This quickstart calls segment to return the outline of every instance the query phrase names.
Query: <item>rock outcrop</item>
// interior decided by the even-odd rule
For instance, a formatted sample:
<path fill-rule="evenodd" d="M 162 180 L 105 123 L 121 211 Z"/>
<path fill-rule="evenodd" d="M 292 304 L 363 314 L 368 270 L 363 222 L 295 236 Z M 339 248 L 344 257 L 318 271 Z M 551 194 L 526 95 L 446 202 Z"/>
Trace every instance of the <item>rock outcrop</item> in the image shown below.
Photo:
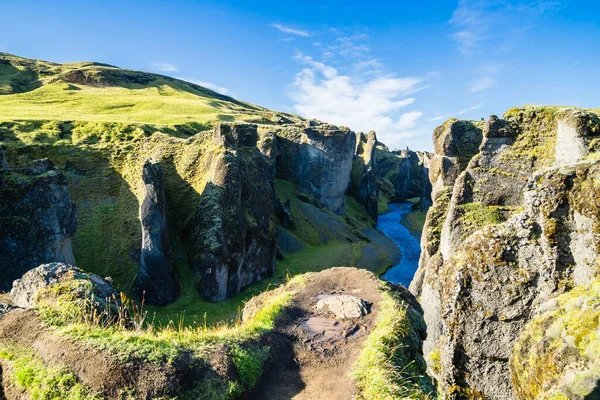
<path fill-rule="evenodd" d="M 295 183 L 298 190 L 313 198 L 315 204 L 323 207 L 337 214 L 343 214 L 345 209 L 345 197 L 349 184 L 354 154 L 356 146 L 356 134 L 348 129 L 320 123 L 313 121 L 308 121 L 305 126 L 296 125 L 283 128 L 277 131 L 277 143 L 278 151 L 276 167 L 278 178 L 285 179 Z"/>
<path fill-rule="evenodd" d="M 70 300 L 76 300 L 94 307 L 96 312 L 100 314 L 107 312 L 111 304 L 115 306 L 121 302 L 120 293 L 113 288 L 111 284 L 97 275 L 84 272 L 75 266 L 62 263 L 48 263 L 35 268 L 24 274 L 22 278 L 14 281 L 10 295 L 15 306 L 23 308 L 30 308 L 50 302 L 55 302 L 57 297 L 67 290 L 71 293 Z M 62 289 L 53 292 L 48 289 L 62 285 Z M 53 304 L 58 308 L 62 304 Z"/>
<path fill-rule="evenodd" d="M 170 239 L 166 213 L 166 206 L 164 172 L 160 164 L 149 158 L 144 164 L 142 173 L 145 195 L 140 207 L 140 219 L 142 227 L 142 245 L 140 255 L 140 262 L 137 276 L 133 286 L 134 292 L 149 304 L 164 305 L 171 303 L 177 299 L 179 292 L 179 283 L 177 279 L 170 249 Z"/>
<path fill-rule="evenodd" d="M 430 159 L 432 155 L 426 152 L 417 152 L 407 149 L 390 151 L 383 143 L 378 143 L 377 148 L 378 178 L 378 184 L 387 201 L 402 201 L 413 198 L 419 198 L 418 207 L 420 211 L 426 211 L 431 204 L 431 197 L 432 187 L 429 178 Z"/>
<path fill-rule="evenodd" d="M 349 189 L 349 193 L 358 200 L 359 203 L 364 205 L 369 215 L 376 221 L 378 213 L 379 192 L 377 185 L 377 165 L 376 148 L 377 140 L 375 131 L 371 131 L 367 136 L 360 132 L 357 134 L 356 151 L 354 158 L 351 175 L 351 180 Z"/>
<path fill-rule="evenodd" d="M 272 275 L 275 269 L 275 261 L 277 246 L 277 228 L 275 207 L 274 181 L 272 160 L 260 152 L 257 146 L 258 136 L 256 126 L 247 124 L 219 124 L 214 131 L 214 142 L 219 148 L 212 160 L 210 168 L 210 177 L 200 198 L 200 203 L 195 216 L 189 223 L 190 235 L 187 239 L 189 245 L 190 263 L 196 278 L 196 286 L 201 295 L 211 301 L 221 301 L 237 292 L 248 284 Z"/>
<path fill-rule="evenodd" d="M 600 164 L 590 153 L 598 151 L 598 140 L 592 136 L 600 134 L 600 124 L 593 125 L 594 114 L 571 109 L 526 108 L 509 110 L 502 120 L 493 116 L 485 124 L 452 121 L 437 129 L 434 135 L 436 150 L 430 173 L 434 179 L 434 205 L 429 211 L 422 243 L 423 251 L 418 272 L 410 287 L 423 306 L 429 334 L 423 348 L 429 356 L 429 370 L 436 376 L 443 392 L 455 399 L 484 397 L 494 399 L 529 398 L 513 386 L 509 365 L 515 341 L 525 327 L 554 297 L 594 278 L 599 271 L 600 239 L 600 210 L 597 200 L 599 194 Z M 569 165 L 554 156 L 561 142 L 558 138 L 561 121 L 575 119 L 571 126 L 585 125 L 591 132 L 579 130 L 576 135 L 585 148 Z M 482 142 L 478 150 L 477 141 L 481 136 Z"/>
<path fill-rule="evenodd" d="M 77 226 L 76 208 L 67 190 L 67 181 L 62 172 L 57 171 L 46 161 L 35 162 L 35 172 L 24 169 L 0 169 L 0 178 L 0 249 L 0 292 L 9 290 L 14 280 L 19 278 L 27 271 L 41 264 L 52 262 L 75 263 L 70 239 L 75 233 Z"/>

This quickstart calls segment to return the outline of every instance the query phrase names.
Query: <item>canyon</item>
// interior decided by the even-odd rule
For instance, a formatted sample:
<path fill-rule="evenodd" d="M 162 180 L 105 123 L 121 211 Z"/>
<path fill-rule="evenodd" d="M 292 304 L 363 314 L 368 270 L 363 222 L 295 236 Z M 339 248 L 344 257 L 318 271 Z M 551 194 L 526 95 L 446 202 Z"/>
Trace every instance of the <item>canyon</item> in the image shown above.
<path fill-rule="evenodd" d="M 600 268 L 600 119 L 598 111 L 571 107 L 524 106 L 481 121 L 449 120 L 433 131 L 434 153 L 388 149 L 373 131 L 366 133 L 291 114 L 270 111 L 177 79 L 94 63 L 59 64 L 0 54 L 0 71 L 13 86 L 0 99 L 12 115 L 0 114 L 0 245 L 0 293 L 0 343 L 1 398 L 25 399 L 60 375 L 70 376 L 58 398 L 84 393 L 84 398 L 205 398 L 326 398 L 509 399 L 593 399 L 598 397 L 598 272 Z M 392 240 L 375 228 L 383 213 L 399 210 L 396 202 L 426 215 L 417 270 L 394 280 L 389 270 L 419 253 L 402 255 Z M 136 109 L 110 114 L 124 100 L 151 103 L 156 113 L 142 122 Z M 359 310 L 348 315 L 321 305 L 330 297 Z M 33 100 L 33 95 L 70 104 L 61 120 L 53 118 L 57 104 Z M 92 92 L 100 112 L 91 117 L 87 95 Z M 28 384 L 19 379 L 25 369 L 33 376 Z M 167 107 L 178 98 L 177 113 Z M 409 284 L 409 289 L 380 278 Z"/>

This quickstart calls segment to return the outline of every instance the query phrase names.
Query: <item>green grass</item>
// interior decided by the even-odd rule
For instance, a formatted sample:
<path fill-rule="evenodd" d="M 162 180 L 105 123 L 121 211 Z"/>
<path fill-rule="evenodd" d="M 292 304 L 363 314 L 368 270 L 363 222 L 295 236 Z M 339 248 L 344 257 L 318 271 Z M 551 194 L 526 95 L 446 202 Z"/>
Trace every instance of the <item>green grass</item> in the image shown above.
<path fill-rule="evenodd" d="M 425 223 L 426 215 L 427 217 L 427 212 L 412 212 L 405 214 L 401 220 L 401 224 L 407 228 L 411 230 L 415 230 L 422 231 Z"/>
<path fill-rule="evenodd" d="M 25 390 L 32 400 L 92 400 L 101 399 L 100 395 L 89 389 L 79 382 L 76 375 L 66 367 L 62 366 L 56 366 L 50 367 L 45 364 L 39 358 L 35 357 L 33 349 L 26 349 L 0 344 L 0 358 L 4 359 L 11 367 L 5 374 L 9 381 L 16 386 Z"/>
<path fill-rule="evenodd" d="M 431 399 L 428 391 L 431 387 L 425 375 L 424 366 L 419 366 L 414 360 L 410 360 L 407 353 L 407 342 L 410 336 L 410 322 L 407 312 L 407 306 L 395 294 L 383 288 L 375 327 L 363 345 L 360 355 L 351 372 L 358 390 L 357 399 L 365 400 L 398 399 Z"/>
<path fill-rule="evenodd" d="M 261 335 L 273 329 L 275 321 L 281 313 L 290 303 L 296 291 L 305 284 L 305 280 L 299 277 L 289 281 L 278 289 L 264 293 L 261 297 L 261 302 L 251 317 L 244 321 L 238 320 L 229 324 L 206 325 L 193 327 L 173 324 L 159 326 L 142 322 L 143 313 L 134 308 L 138 329 L 128 329 L 115 324 L 110 325 L 88 318 L 83 319 L 77 307 L 65 307 L 65 303 L 72 301 L 72 294 L 67 291 L 59 291 L 59 296 L 51 303 L 41 303 L 36 309 L 43 322 L 58 334 L 78 343 L 108 352 L 122 362 L 143 362 L 159 364 L 170 364 L 191 354 L 196 360 L 210 363 L 211 353 L 222 352 L 232 360 L 236 373 L 236 378 L 219 376 L 217 372 L 206 373 L 194 386 L 177 398 L 222 400 L 237 398 L 256 384 L 262 372 L 262 367 L 269 354 L 269 348 L 258 343 Z M 23 384 L 28 388 L 45 387 L 46 375 L 42 370 L 48 368 L 40 362 L 35 364 L 34 375 L 44 379 L 25 380 Z M 70 393 L 67 389 L 59 386 L 61 393 Z M 53 397 L 33 397 L 44 399 Z M 21 379 L 15 373 L 15 379 Z"/>
<path fill-rule="evenodd" d="M 229 116 L 236 120 L 249 120 L 261 116 L 255 110 L 230 102 L 188 92 L 181 85 L 159 79 L 150 87 L 133 88 L 113 87 L 94 87 L 57 82 L 46 85 L 33 91 L 15 94 L 3 95 L 1 99 L 0 118 L 5 119 L 30 120 L 86 121 L 105 122 L 146 123 L 162 125 L 184 124 L 191 122 L 208 125 L 227 120 Z"/>
<path fill-rule="evenodd" d="M 185 124 L 191 122 L 211 125 L 219 121 L 252 120 L 268 123 L 273 113 L 266 109 L 236 100 L 191 83 L 159 75 L 122 69 L 96 63 L 81 63 L 59 64 L 27 59 L 0 53 L 0 59 L 9 63 L 0 65 L 0 118 L 20 120 L 98 121 L 105 122 L 148 123 L 161 125 Z"/>

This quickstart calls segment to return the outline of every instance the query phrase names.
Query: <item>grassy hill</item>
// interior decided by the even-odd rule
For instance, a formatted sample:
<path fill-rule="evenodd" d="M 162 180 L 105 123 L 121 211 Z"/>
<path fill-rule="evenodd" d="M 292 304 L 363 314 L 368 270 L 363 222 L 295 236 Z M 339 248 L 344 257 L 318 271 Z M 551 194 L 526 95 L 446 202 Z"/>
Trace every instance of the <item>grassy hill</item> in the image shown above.
<path fill-rule="evenodd" d="M 83 121 L 139 123 L 167 125 L 189 125 L 197 129 L 206 128 L 219 121 L 241 121 L 268 124 L 280 114 L 218 93 L 195 84 L 161 75 L 118 68 L 106 64 L 87 62 L 60 64 L 23 58 L 0 52 L 0 92 L 1 98 L 0 119 Z M 286 113 L 285 118 L 294 119 L 299 118 Z"/>

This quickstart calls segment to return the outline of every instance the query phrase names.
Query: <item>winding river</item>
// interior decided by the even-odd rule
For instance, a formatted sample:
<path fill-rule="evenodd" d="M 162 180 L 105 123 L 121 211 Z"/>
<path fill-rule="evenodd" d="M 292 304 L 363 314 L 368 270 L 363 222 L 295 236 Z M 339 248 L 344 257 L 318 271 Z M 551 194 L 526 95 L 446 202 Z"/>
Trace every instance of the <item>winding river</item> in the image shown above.
<path fill-rule="evenodd" d="M 401 250 L 401 258 L 400 263 L 389 269 L 383 276 L 384 279 L 396 284 L 401 284 L 408 287 L 417 269 L 421 251 L 420 244 L 421 231 L 415 230 L 410 230 L 400 223 L 403 216 L 409 213 L 412 205 L 411 203 L 398 203 L 394 204 L 388 204 L 392 211 L 379 216 L 376 228 L 392 240 Z"/>

